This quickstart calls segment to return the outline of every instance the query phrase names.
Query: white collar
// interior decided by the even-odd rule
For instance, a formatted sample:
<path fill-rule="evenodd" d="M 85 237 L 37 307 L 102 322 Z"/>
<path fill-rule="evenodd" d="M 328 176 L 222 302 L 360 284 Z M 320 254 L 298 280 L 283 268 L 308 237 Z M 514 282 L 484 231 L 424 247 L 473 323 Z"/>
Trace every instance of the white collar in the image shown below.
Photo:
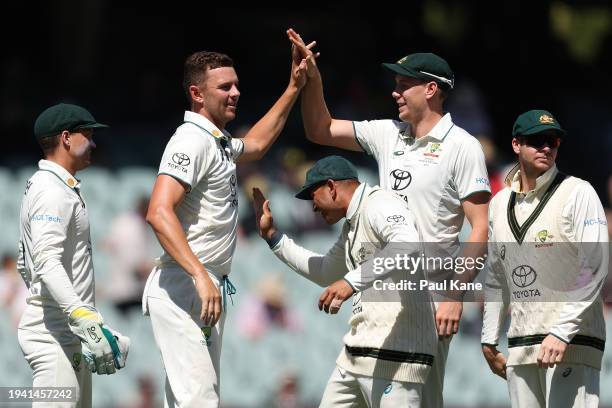
<path fill-rule="evenodd" d="M 80 188 L 80 181 L 74 177 L 64 168 L 60 165 L 52 161 L 43 159 L 38 162 L 39 170 L 49 171 L 53 173 L 64 182 L 67 186 L 71 188 L 76 189 Z"/>
<path fill-rule="evenodd" d="M 436 124 L 428 133 L 418 140 L 424 140 L 428 138 L 431 138 L 439 141 L 443 141 L 453 126 L 454 126 L 450 113 L 446 113 Z M 414 138 L 411 124 L 406 123 L 406 128 L 402 132 L 401 130 L 399 134 L 402 139 Z"/>
<path fill-rule="evenodd" d="M 347 210 L 346 218 L 350 223 L 352 218 L 356 215 L 360 208 L 361 204 L 363 201 L 363 197 L 368 194 L 371 189 L 366 183 L 361 183 L 354 192 L 348 207 Z"/>
<path fill-rule="evenodd" d="M 557 174 L 558 170 L 555 163 L 551 168 L 541 175 L 536 179 L 536 183 L 534 189 L 526 193 L 537 192 L 548 186 Z M 517 164 L 509 173 L 506 179 L 506 183 L 511 189 L 513 191 L 517 193 L 523 193 L 521 189 L 520 166 Z"/>
<path fill-rule="evenodd" d="M 220 129 L 216 126 L 208 119 L 204 116 L 198 113 L 190 111 L 185 111 L 184 118 L 184 122 L 188 122 L 193 124 L 202 129 L 212 136 L 216 138 L 231 138 L 231 134 L 229 132 Z"/>

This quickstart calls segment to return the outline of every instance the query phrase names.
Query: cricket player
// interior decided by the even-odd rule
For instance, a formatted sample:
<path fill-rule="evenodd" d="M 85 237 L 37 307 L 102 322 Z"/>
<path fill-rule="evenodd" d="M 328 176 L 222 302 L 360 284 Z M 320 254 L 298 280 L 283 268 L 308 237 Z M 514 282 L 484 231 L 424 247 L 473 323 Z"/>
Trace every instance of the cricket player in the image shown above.
<path fill-rule="evenodd" d="M 487 276 L 482 335 L 482 351 L 493 372 L 507 380 L 512 407 L 598 407 L 599 376 L 606 335 L 601 290 L 608 269 L 607 224 L 602 205 L 593 187 L 586 181 L 561 173 L 555 164 L 559 146 L 566 133 L 552 114 L 544 110 L 531 110 L 520 115 L 514 123 L 512 146 L 519 162 L 506 178 L 507 187 L 495 195 L 491 202 L 489 217 L 489 260 L 491 267 Z M 509 359 L 496 349 L 509 306 L 511 311 L 511 320 L 508 332 Z"/>
<path fill-rule="evenodd" d="M 93 140 L 94 130 L 108 127 L 97 122 L 89 112 L 80 106 L 61 103 L 44 110 L 37 118 L 34 127 L 34 134 L 44 153 L 44 159 L 39 161 L 39 169 L 27 182 L 21 207 L 18 269 L 29 289 L 28 303 L 18 327 L 18 340 L 24 355 L 33 372 L 33 387 L 71 387 L 72 391 L 64 394 L 67 400 L 53 405 L 59 407 L 92 407 L 91 371 L 100 374 L 112 374 L 125 365 L 130 339 L 111 330 L 95 307 L 95 290 L 88 210 L 80 191 L 80 181 L 75 177 L 77 172 L 89 166 L 91 150 L 96 146 Z M 48 407 L 50 402 L 33 402 L 35 407 Z"/>
<path fill-rule="evenodd" d="M 326 255 L 317 254 L 299 246 L 275 228 L 269 204 L 258 189 L 254 191 L 254 204 L 259 231 L 277 257 L 299 274 L 321 286 L 329 286 L 320 297 L 319 308 L 336 313 L 343 301 L 355 294 L 350 322 L 351 329 L 344 337 L 344 345 L 322 398 L 321 407 L 421 407 L 422 388 L 435 359 L 437 337 L 430 294 L 426 291 L 400 291 L 396 298 L 366 294 L 362 277 L 372 268 L 375 256 L 390 243 L 405 243 L 404 250 L 414 256 L 422 249 L 413 216 L 405 203 L 398 195 L 379 187 L 372 187 L 358 181 L 357 172 L 350 162 L 340 156 L 330 156 L 318 161 L 307 173 L 305 184 L 296 197 L 313 201 L 313 210 L 319 213 L 330 226 L 345 217 L 341 235 Z"/>
<path fill-rule="evenodd" d="M 332 118 L 325 103 L 321 75 L 313 58 L 309 59 L 308 80 L 303 90 L 301 108 L 307 138 L 316 143 L 356 151 L 363 151 L 374 157 L 378 164 L 380 186 L 400 194 L 406 201 L 417 222 L 419 231 L 426 245 L 426 255 L 430 257 L 458 256 L 458 236 L 466 216 L 472 228 L 467 242 L 474 243 L 462 255 L 475 258 L 483 254 L 487 237 L 487 212 L 490 189 L 483 150 L 478 141 L 466 131 L 452 122 L 450 113 L 444 113 L 443 104 L 448 94 L 454 87 L 454 75 L 449 65 L 443 58 L 431 53 L 414 53 L 400 59 L 397 63 L 383 64 L 385 68 L 395 74 L 395 88 L 391 94 L 398 106 L 399 120 L 350 121 Z M 437 304 L 436 323 L 441 338 L 435 363 L 424 390 L 423 407 L 443 408 L 443 384 L 445 363 L 451 335 L 457 332 L 463 304 L 454 298 Z M 291 29 L 287 31 L 297 53 L 294 59 L 313 55 L 296 32 Z"/>
<path fill-rule="evenodd" d="M 228 278 L 236 242 L 238 205 L 236 163 L 260 159 L 279 135 L 305 81 L 306 61 L 293 65 L 288 87 L 272 107 L 242 139 L 233 138 L 224 128 L 236 115 L 239 96 L 238 77 L 229 56 L 220 53 L 201 51 L 188 56 L 184 66 L 184 88 L 190 103 L 190 109 L 184 113 L 184 120 L 169 141 L 164 152 L 150 202 L 147 219 L 165 251 L 148 279 L 143 296 L 143 312 L 150 315 L 155 339 L 160 350 L 166 373 L 165 407 L 219 407 L 219 366 L 224 319 L 225 295 L 235 291 Z"/>

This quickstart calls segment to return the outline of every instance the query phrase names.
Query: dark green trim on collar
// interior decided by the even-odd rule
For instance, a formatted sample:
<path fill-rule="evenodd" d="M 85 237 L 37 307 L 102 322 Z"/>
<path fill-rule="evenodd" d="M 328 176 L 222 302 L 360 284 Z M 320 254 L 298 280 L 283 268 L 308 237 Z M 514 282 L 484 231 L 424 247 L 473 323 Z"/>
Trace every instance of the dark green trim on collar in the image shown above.
<path fill-rule="evenodd" d="M 542 198 L 535 209 L 522 226 L 519 226 L 514 209 L 516 202 L 516 192 L 512 191 L 509 200 L 507 210 L 507 217 L 509 226 L 516 240 L 520 244 L 522 244 L 527 231 L 539 216 L 554 193 L 567 176 L 563 173 L 559 172 L 544 194 Z"/>

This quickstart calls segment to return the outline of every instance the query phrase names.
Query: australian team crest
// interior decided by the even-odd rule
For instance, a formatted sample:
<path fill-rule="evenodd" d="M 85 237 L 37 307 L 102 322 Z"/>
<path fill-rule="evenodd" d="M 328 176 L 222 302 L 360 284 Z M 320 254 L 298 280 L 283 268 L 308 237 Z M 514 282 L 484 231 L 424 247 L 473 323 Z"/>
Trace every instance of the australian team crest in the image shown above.
<path fill-rule="evenodd" d="M 548 231 L 545 229 L 538 232 L 535 240 L 543 243 L 547 241 L 548 239 L 552 239 L 554 237 L 551 235 L 549 235 Z"/>

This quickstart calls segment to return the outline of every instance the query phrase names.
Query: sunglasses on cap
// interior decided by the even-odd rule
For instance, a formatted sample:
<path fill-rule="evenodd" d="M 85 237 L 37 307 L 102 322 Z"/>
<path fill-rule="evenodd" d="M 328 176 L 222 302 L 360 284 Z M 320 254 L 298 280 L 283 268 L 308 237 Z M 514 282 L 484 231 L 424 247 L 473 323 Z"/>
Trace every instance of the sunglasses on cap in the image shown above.
<path fill-rule="evenodd" d="M 539 149 L 547 145 L 552 149 L 559 147 L 561 141 L 560 137 L 555 134 L 545 133 L 536 134 L 527 136 L 523 136 L 520 138 L 521 142 L 531 147 Z"/>

